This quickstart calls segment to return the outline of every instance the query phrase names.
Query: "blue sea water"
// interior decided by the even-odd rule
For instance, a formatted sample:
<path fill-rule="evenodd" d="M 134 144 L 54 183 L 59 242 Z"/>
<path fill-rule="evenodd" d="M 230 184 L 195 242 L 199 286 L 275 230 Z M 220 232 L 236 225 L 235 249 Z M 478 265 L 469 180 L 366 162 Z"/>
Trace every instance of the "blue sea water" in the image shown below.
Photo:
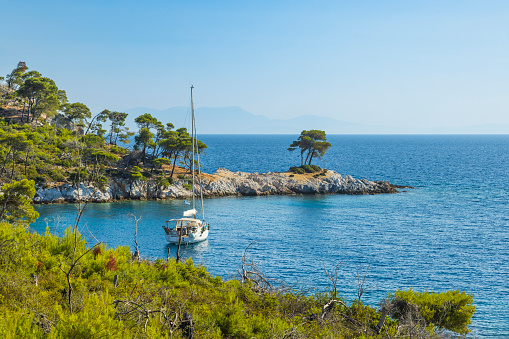
<path fill-rule="evenodd" d="M 345 175 L 372 180 L 387 180 L 391 183 L 416 187 L 397 194 L 366 196 L 329 195 L 249 197 L 232 197 L 205 199 L 205 210 L 212 227 L 209 239 L 202 243 L 184 247 L 185 256 L 192 257 L 196 263 L 205 265 L 212 274 L 230 278 L 235 277 L 240 267 L 242 255 L 249 244 L 254 241 L 246 256 L 255 261 L 269 277 L 282 279 L 313 291 L 323 291 L 330 285 L 324 272 L 324 264 L 329 270 L 339 263 L 340 291 L 350 302 L 357 297 L 358 277 L 367 272 L 367 281 L 362 299 L 375 307 L 390 292 L 413 287 L 417 291 L 458 289 L 474 295 L 476 310 L 471 327 L 476 337 L 509 337 L 509 165 L 509 135 L 332 135 L 327 138 L 333 145 L 323 160 L 315 163 Z M 166 257 L 166 246 L 161 227 L 166 219 L 180 215 L 187 208 L 181 200 L 170 201 L 138 201 L 88 205 L 81 221 L 82 234 L 92 243 L 94 238 L 101 239 L 109 246 L 127 245 L 133 247 L 134 222 L 130 213 L 142 218 L 139 223 L 138 240 L 142 257 Z M 220 166 L 235 171 L 265 172 L 270 171 L 284 171 L 300 162 L 298 155 L 287 151 L 287 147 L 298 136 L 286 135 L 206 135 L 199 138 L 208 145 L 207 154 L 201 157 L 204 172 L 212 173 Z M 72 205 L 39 205 L 40 218 L 31 228 L 43 233 L 46 227 L 59 234 L 75 220 L 76 208 Z"/>

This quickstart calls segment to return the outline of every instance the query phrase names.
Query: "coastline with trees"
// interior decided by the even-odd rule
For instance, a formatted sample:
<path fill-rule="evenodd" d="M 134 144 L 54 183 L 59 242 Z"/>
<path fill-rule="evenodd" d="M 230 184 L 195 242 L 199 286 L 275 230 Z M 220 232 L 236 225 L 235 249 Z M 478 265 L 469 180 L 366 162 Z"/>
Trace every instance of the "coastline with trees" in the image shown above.
<path fill-rule="evenodd" d="M 35 71 L 29 71 L 26 63 L 20 62 L 14 70 L 7 75 L 2 91 L 0 114 L 4 113 L 4 119 L 0 123 L 0 181 L 4 183 L 26 179 L 33 182 L 36 191 L 34 203 L 74 202 L 78 200 L 94 202 L 105 202 L 129 199 L 154 199 L 189 198 L 188 182 L 191 172 L 191 137 L 185 127 L 177 128 L 170 122 L 161 122 L 148 113 L 142 114 L 134 119 L 139 131 L 131 131 L 126 125 L 127 113 L 105 109 L 94 115 L 84 103 L 68 103 L 66 92 L 58 88 L 54 81 Z M 223 169 L 204 177 L 202 193 L 206 196 L 289 194 L 366 194 L 395 193 L 398 187 L 388 183 L 354 179 L 348 176 L 342 177 L 337 173 L 311 165 L 312 160 L 323 156 L 331 145 L 327 142 L 324 130 L 303 131 L 298 139 L 290 145 L 289 151 L 300 150 L 301 167 L 291 167 L 287 173 L 228 173 Z M 204 153 L 208 146 L 197 139 L 198 153 Z M 133 150 L 126 147 L 134 139 Z"/>
<path fill-rule="evenodd" d="M 156 199 L 149 192 L 176 192 L 175 197 L 190 196 L 187 182 L 191 164 L 190 152 L 191 138 L 185 128 L 176 129 L 171 123 L 162 124 L 147 113 L 135 119 L 139 129 L 136 135 L 125 126 L 126 113 L 105 110 L 95 115 L 82 103 L 69 103 L 65 93 L 50 79 L 20 63 L 7 77 L 1 91 L 0 155 L 0 332 L 7 338 L 98 337 L 247 338 L 366 337 L 400 337 L 433 338 L 447 337 L 450 331 L 466 336 L 474 313 L 473 296 L 457 290 L 440 292 L 395 291 L 382 300 L 379 308 L 366 305 L 362 300 L 363 285 L 359 284 L 358 297 L 350 304 L 338 295 L 338 266 L 323 269 L 331 287 L 325 292 L 309 295 L 282 282 L 267 279 L 245 252 L 237 277 L 227 280 L 210 275 L 205 267 L 175 258 L 143 260 L 127 246 L 108 248 L 101 241 L 87 243 L 79 231 L 80 218 L 88 197 L 106 196 L 109 188 L 110 199 Z M 395 193 L 397 187 L 388 183 L 360 180 L 312 165 L 312 160 L 323 156 L 330 146 L 323 131 L 302 131 L 298 140 L 291 144 L 290 151 L 301 150 L 301 166 L 284 173 L 242 173 L 220 169 L 212 175 L 205 175 L 204 190 L 209 190 L 209 196 L 232 195 L 301 194 L 362 194 Z M 61 238 L 53 235 L 48 228 L 45 235 L 30 232 L 28 225 L 39 216 L 30 203 L 44 192 L 62 196 L 50 202 L 75 201 L 79 207 L 75 223 Z M 134 137 L 136 147 L 129 151 L 125 146 L 130 137 Z M 122 194 L 115 197 L 111 188 L 115 185 Z M 198 140 L 200 153 L 208 147 Z"/>

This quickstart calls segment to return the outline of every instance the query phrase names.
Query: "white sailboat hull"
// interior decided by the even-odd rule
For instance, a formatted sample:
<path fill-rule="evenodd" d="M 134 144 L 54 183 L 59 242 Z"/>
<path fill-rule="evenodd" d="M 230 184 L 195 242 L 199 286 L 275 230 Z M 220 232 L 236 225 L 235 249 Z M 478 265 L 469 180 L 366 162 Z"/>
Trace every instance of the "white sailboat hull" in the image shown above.
<path fill-rule="evenodd" d="M 198 234 L 195 234 L 191 233 L 190 235 L 186 235 L 181 237 L 181 244 L 188 244 L 201 242 L 207 239 L 208 238 L 209 230 L 206 230 Z M 165 236 L 167 241 L 170 243 L 174 243 L 178 244 L 179 242 L 179 237 L 178 235 L 174 235 L 166 234 Z"/>

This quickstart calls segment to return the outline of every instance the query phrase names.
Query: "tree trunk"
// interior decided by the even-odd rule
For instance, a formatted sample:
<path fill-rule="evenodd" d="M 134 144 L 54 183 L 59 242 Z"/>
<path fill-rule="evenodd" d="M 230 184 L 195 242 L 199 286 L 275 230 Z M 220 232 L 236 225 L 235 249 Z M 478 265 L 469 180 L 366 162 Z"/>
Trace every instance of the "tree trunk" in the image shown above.
<path fill-rule="evenodd" d="M 15 152 L 13 152 L 12 155 L 12 162 L 13 160 L 11 175 L 11 179 L 15 178 L 14 177 L 13 174 L 14 176 L 15 159 Z"/>
<path fill-rule="evenodd" d="M 143 165 L 145 165 L 146 151 L 146 145 L 145 143 L 142 151 L 142 159 Z"/>
<path fill-rule="evenodd" d="M 176 152 L 174 156 L 173 166 L 172 169 L 170 177 L 173 178 L 174 170 L 175 169 L 176 161 L 178 157 L 178 152 Z"/>
<path fill-rule="evenodd" d="M 5 159 L 3 163 L 3 165 L 1 169 L 0 173 L 4 173 L 2 172 L 6 171 L 6 173 L 8 173 L 6 169 L 4 168 L 6 168 L 7 160 L 9 156 L 12 149 L 12 146 L 11 146 L 8 151 L 8 152 L 5 157 Z"/>
<path fill-rule="evenodd" d="M 310 154 L 309 161 L 308 165 L 311 165 L 311 162 L 314 156 L 316 151 L 314 150 L 312 150 Z"/>
<path fill-rule="evenodd" d="M 27 161 L 28 163 L 29 150 L 27 150 L 25 159 L 24 174 L 26 177 L 27 173 Z"/>
<path fill-rule="evenodd" d="M 305 166 L 308 162 L 309 156 L 310 158 L 311 151 L 308 151 L 305 162 L 304 161 Z"/>

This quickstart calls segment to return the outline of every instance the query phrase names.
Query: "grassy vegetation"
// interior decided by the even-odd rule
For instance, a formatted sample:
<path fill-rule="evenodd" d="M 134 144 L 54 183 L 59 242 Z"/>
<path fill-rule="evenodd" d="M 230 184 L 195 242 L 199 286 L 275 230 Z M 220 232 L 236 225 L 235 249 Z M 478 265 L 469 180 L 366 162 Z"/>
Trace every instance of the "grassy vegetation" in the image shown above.
<path fill-rule="evenodd" d="M 109 249 L 101 244 L 89 248 L 80 234 L 69 229 L 63 237 L 56 237 L 47 230 L 45 235 L 31 233 L 23 226 L 0 223 L 0 333 L 6 338 L 30 337 L 35 338 L 90 338 L 94 337 L 129 338 L 185 338 L 192 332 L 195 338 L 332 338 L 405 337 L 412 334 L 416 337 L 438 337 L 442 328 L 450 329 L 460 333 L 468 333 L 467 325 L 475 309 L 472 305 L 472 297 L 457 291 L 419 294 L 413 291 L 399 291 L 385 301 L 392 308 L 379 335 L 377 329 L 381 313 L 357 300 L 350 305 L 337 298 L 335 288 L 326 293 L 309 296 L 294 290 L 281 290 L 263 283 L 253 268 L 245 266 L 243 279 L 225 281 L 220 277 L 212 277 L 203 266 L 196 266 L 191 259 L 179 263 L 174 260 L 134 260 L 129 248 L 125 246 Z M 407 299 L 413 307 L 404 312 L 394 304 Z M 332 308 L 327 306 L 333 299 Z M 330 286 L 337 286 L 337 280 Z"/>

